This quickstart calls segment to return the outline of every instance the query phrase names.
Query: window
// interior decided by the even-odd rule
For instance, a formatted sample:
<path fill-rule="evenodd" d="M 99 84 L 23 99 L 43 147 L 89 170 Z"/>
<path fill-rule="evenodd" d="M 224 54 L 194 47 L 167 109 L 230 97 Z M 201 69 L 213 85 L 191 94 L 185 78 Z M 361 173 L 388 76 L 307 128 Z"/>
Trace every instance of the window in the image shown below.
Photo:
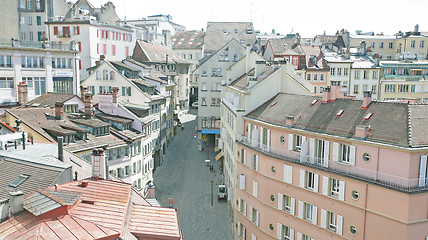
<path fill-rule="evenodd" d="M 29 40 L 32 41 L 34 40 L 33 33 L 34 32 L 29 32 Z"/>
<path fill-rule="evenodd" d="M 28 84 L 26 85 L 30 88 L 33 88 L 34 86 L 33 82 L 33 78 L 31 77 L 22 77 L 22 81 L 26 84 Z"/>
<path fill-rule="evenodd" d="M 206 68 L 202 68 L 202 71 L 201 75 L 203 76 L 207 76 L 207 69 Z"/>
<path fill-rule="evenodd" d="M 372 85 L 372 94 L 376 94 L 377 92 L 377 85 Z"/>
<path fill-rule="evenodd" d="M 207 106 L 207 101 L 205 97 L 203 97 L 202 100 L 202 104 L 200 105 L 204 106 Z"/>
<path fill-rule="evenodd" d="M 355 70 L 354 75 L 354 79 L 360 79 L 360 71 L 359 70 Z"/>
<path fill-rule="evenodd" d="M 378 72 L 377 71 L 373 71 L 372 78 L 374 79 L 378 79 Z"/>
<path fill-rule="evenodd" d="M 354 200 L 358 200 L 359 198 L 359 192 L 356 190 L 352 190 L 351 195 Z"/>
<path fill-rule="evenodd" d="M 14 88 L 14 79 L 11 77 L 0 77 L 0 88 Z"/>
<path fill-rule="evenodd" d="M 20 0 L 20 7 L 21 9 L 25 9 L 26 5 L 25 2 L 27 1 L 23 0 Z"/>
<path fill-rule="evenodd" d="M 28 19 L 28 25 L 32 25 L 32 16 L 29 16 Z"/>
<path fill-rule="evenodd" d="M 314 74 L 314 81 L 318 81 L 318 74 Z"/>
<path fill-rule="evenodd" d="M 387 93 L 391 93 L 395 92 L 396 86 L 397 85 L 391 84 L 385 84 L 385 92 Z"/>
<path fill-rule="evenodd" d="M 342 68 L 337 68 L 337 75 L 340 76 L 342 75 Z"/>
<path fill-rule="evenodd" d="M 315 158 L 316 159 L 311 161 L 323 166 L 328 167 L 329 144 L 329 141 L 327 141 L 319 139 L 315 139 L 311 138 L 310 140 L 310 144 L 311 146 L 316 145 L 313 147 L 315 152 L 314 151 L 313 155 Z"/>
<path fill-rule="evenodd" d="M 245 239 L 246 230 L 244 225 L 242 223 L 238 222 L 237 225 L 238 230 L 236 231 L 238 231 L 238 235 L 240 238 L 241 239 Z"/>
<path fill-rule="evenodd" d="M 212 86 L 211 91 L 219 91 L 217 92 L 221 91 L 221 83 L 212 83 Z"/>
<path fill-rule="evenodd" d="M 393 42 L 389 42 L 389 48 L 392 49 L 393 47 Z"/>
<path fill-rule="evenodd" d="M 350 159 L 350 147 L 349 145 L 341 144 L 340 145 L 340 149 L 339 147 L 340 153 L 340 161 L 343 162 L 349 163 Z"/>
<path fill-rule="evenodd" d="M 122 87 L 122 96 L 131 96 L 131 87 Z"/>
<path fill-rule="evenodd" d="M 251 154 L 250 157 L 250 169 L 257 171 L 259 170 L 259 156 L 256 154 Z"/>
<path fill-rule="evenodd" d="M 353 90 L 354 94 L 359 94 L 359 85 L 354 85 L 354 92 Z"/>
<path fill-rule="evenodd" d="M 320 82 L 324 82 L 325 78 L 323 73 L 321 73 L 320 76 Z"/>
<path fill-rule="evenodd" d="M 36 17 L 37 21 L 37 25 L 41 25 L 41 16 L 38 16 Z"/>
<path fill-rule="evenodd" d="M 31 0 L 27 0 L 27 9 L 31 9 Z"/>
<path fill-rule="evenodd" d="M 379 47 L 380 48 L 384 48 L 384 42 L 380 42 Z"/>
<path fill-rule="evenodd" d="M 279 223 L 278 224 L 278 239 L 283 240 L 294 240 L 294 230 L 290 228 L 287 226 L 283 225 Z"/>
<path fill-rule="evenodd" d="M 11 60 L 11 56 L 6 56 L 0 55 L 0 67 L 5 67 L 9 68 L 12 67 Z M 39 58 L 42 59 L 44 58 Z"/>
<path fill-rule="evenodd" d="M 318 184 L 318 174 L 313 173 L 315 172 L 304 171 L 303 169 L 304 173 L 304 187 L 306 188 L 317 192 Z"/>
<path fill-rule="evenodd" d="M 253 191 L 252 192 L 253 196 L 257 198 L 258 196 L 258 182 L 257 181 L 253 181 Z"/>
<path fill-rule="evenodd" d="M 424 41 L 422 39 L 420 42 L 420 48 L 424 48 Z"/>
<path fill-rule="evenodd" d="M 290 150 L 300 152 L 302 148 L 302 144 L 305 140 L 306 142 L 306 137 L 300 135 L 296 135 L 290 134 L 289 140 L 291 140 L 292 146 L 292 148 L 288 150 Z"/>
<path fill-rule="evenodd" d="M 287 195 L 285 195 L 281 193 L 279 193 L 278 196 L 278 208 L 281 210 L 291 214 L 294 215 L 294 213 L 295 199 Z"/>
<path fill-rule="evenodd" d="M 363 73 L 363 78 L 365 79 L 369 79 L 369 71 L 368 70 L 364 70 Z"/>
<path fill-rule="evenodd" d="M 348 76 L 348 68 L 344 68 L 343 70 L 343 74 L 344 76 Z"/>
<path fill-rule="evenodd" d="M 363 84 L 363 92 L 366 91 L 368 91 L 368 84 Z"/>
<path fill-rule="evenodd" d="M 411 48 L 414 48 L 415 46 L 415 40 L 412 40 L 411 43 Z"/>
<path fill-rule="evenodd" d="M 259 226 L 259 214 L 258 210 L 254 209 L 256 208 L 250 207 L 250 211 L 251 209 L 250 214 L 251 214 L 250 216 L 250 220 L 255 224 L 257 225 L 255 226 Z"/>
<path fill-rule="evenodd" d="M 353 225 L 352 224 L 349 228 L 349 230 L 352 235 L 356 235 L 357 233 L 357 228 Z"/>
<path fill-rule="evenodd" d="M 112 55 L 115 56 L 116 56 L 116 46 L 114 45 L 112 45 Z"/>
<path fill-rule="evenodd" d="M 39 9 L 41 8 L 40 1 L 41 0 L 36 0 L 36 8 Z"/>
<path fill-rule="evenodd" d="M 240 174 L 238 180 L 239 189 L 243 190 L 244 188 L 245 190 L 245 176 L 244 174 Z"/>
<path fill-rule="evenodd" d="M 115 80 L 115 73 L 116 72 L 112 71 L 110 73 L 110 80 Z"/>
<path fill-rule="evenodd" d="M 331 68 L 330 71 L 330 73 L 332 76 L 335 75 L 335 68 Z"/>
<path fill-rule="evenodd" d="M 241 163 L 246 164 L 246 150 L 245 149 L 241 149 L 241 157 L 240 155 L 241 159 Z"/>
<path fill-rule="evenodd" d="M 308 203 L 304 203 L 303 219 L 310 221 L 312 221 L 314 218 L 314 207 L 313 205 Z"/>
<path fill-rule="evenodd" d="M 398 92 L 402 92 L 401 93 L 405 92 L 409 92 L 409 85 L 407 84 L 399 84 L 398 87 Z"/>
<path fill-rule="evenodd" d="M 219 77 L 223 76 L 222 75 L 222 69 L 220 68 L 212 68 L 212 76 Z"/>
<path fill-rule="evenodd" d="M 103 80 L 108 80 L 108 70 L 104 69 L 106 70 L 103 70 Z"/>
<path fill-rule="evenodd" d="M 201 85 L 201 91 L 207 91 L 207 83 L 206 82 L 202 82 Z"/>
<path fill-rule="evenodd" d="M 103 44 L 103 54 L 106 55 L 107 53 L 107 45 L 105 44 Z"/>
<path fill-rule="evenodd" d="M 308 73 L 307 76 L 307 81 L 311 81 L 311 74 Z"/>
<path fill-rule="evenodd" d="M 220 106 L 220 98 L 212 98 L 211 106 Z"/>

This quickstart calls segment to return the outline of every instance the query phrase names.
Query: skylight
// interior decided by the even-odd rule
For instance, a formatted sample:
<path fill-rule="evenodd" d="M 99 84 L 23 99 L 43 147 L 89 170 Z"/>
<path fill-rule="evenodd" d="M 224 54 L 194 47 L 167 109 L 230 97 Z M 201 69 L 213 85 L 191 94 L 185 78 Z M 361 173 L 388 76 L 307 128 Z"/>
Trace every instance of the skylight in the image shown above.
<path fill-rule="evenodd" d="M 364 118 L 364 120 L 366 120 L 370 119 L 373 114 L 374 113 L 367 113 Z"/>
<path fill-rule="evenodd" d="M 31 176 L 29 175 L 23 174 L 21 175 L 11 183 L 10 182 L 9 187 L 14 188 L 18 187 L 19 186 Z"/>
<path fill-rule="evenodd" d="M 340 117 L 344 112 L 344 110 L 340 110 L 336 113 L 336 117 Z"/>
<path fill-rule="evenodd" d="M 313 105 L 318 102 L 318 99 L 316 99 L 312 101 L 311 104 L 312 105 Z"/>
<path fill-rule="evenodd" d="M 274 102 L 269 106 L 272 107 L 278 103 L 276 101 Z"/>

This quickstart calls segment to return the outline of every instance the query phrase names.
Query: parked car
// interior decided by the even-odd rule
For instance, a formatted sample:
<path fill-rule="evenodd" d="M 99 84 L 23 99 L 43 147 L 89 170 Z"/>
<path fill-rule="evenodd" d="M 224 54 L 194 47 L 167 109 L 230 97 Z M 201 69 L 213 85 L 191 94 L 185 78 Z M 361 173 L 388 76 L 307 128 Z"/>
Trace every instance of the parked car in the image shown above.
<path fill-rule="evenodd" d="M 191 106 L 193 107 L 191 108 L 198 109 L 198 102 L 193 102 Z"/>

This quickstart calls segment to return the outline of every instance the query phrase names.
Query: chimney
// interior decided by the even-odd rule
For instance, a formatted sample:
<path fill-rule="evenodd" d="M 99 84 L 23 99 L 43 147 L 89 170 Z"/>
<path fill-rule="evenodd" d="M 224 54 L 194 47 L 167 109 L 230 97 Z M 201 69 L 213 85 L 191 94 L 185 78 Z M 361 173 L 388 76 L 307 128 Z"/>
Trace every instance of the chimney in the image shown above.
<path fill-rule="evenodd" d="M 328 85 L 323 91 L 323 95 L 321 104 L 322 103 L 327 103 L 329 99 L 330 95 L 330 88 Z"/>
<path fill-rule="evenodd" d="M 372 98 L 371 100 L 372 94 L 372 92 L 370 91 L 364 91 L 363 100 L 363 104 L 361 109 L 368 109 L 366 108 L 370 105 Z"/>
<path fill-rule="evenodd" d="M 247 44 L 246 49 L 246 73 L 248 73 L 250 69 L 249 70 L 249 65 L 250 59 L 249 60 L 250 53 L 250 48 L 251 50 L 250 45 L 251 44 Z"/>
<path fill-rule="evenodd" d="M 92 155 L 92 177 L 96 178 L 96 179 L 100 178 L 103 179 L 107 179 L 107 170 L 104 152 L 105 151 L 101 148 L 97 149 L 94 149 Z"/>
<path fill-rule="evenodd" d="M 112 101 L 115 105 L 117 103 L 118 95 L 119 88 L 117 87 L 113 87 L 112 89 L 112 93 L 113 99 L 112 97 Z"/>
<path fill-rule="evenodd" d="M 22 82 L 18 85 L 18 104 L 22 106 L 28 102 L 28 85 Z"/>
<path fill-rule="evenodd" d="M 60 161 L 64 162 L 63 151 L 63 137 L 59 137 L 57 138 L 58 148 L 58 158 Z"/>
<path fill-rule="evenodd" d="M 360 43 L 359 52 L 360 54 L 364 55 L 366 52 L 366 43 L 367 42 L 363 41 Z"/>
<path fill-rule="evenodd" d="M 294 126 L 294 121 L 295 123 L 294 118 L 295 120 L 294 116 L 286 116 L 286 123 L 285 121 L 286 127 L 291 128 L 295 127 Z"/>
<path fill-rule="evenodd" d="M 0 200 L 0 222 L 8 217 L 9 213 L 9 200 L 7 199 L 3 199 L 5 200 Z"/>
<path fill-rule="evenodd" d="M 419 31 L 419 26 L 417 23 L 414 28 L 414 32 L 416 35 Z"/>
<path fill-rule="evenodd" d="M 10 209 L 12 213 L 12 214 L 16 214 L 24 210 L 23 206 L 24 194 L 22 191 L 19 191 L 15 192 L 10 192 Z"/>
<path fill-rule="evenodd" d="M 329 101 L 334 101 L 338 98 L 341 97 L 340 88 L 340 81 L 331 81 L 330 92 L 329 97 Z"/>
<path fill-rule="evenodd" d="M 105 60 L 105 55 L 100 55 L 100 62 Z"/>
<path fill-rule="evenodd" d="M 264 72 L 265 72 L 266 68 L 266 61 L 256 61 L 255 69 L 255 73 L 254 77 L 256 78 Z"/>
<path fill-rule="evenodd" d="M 93 98 L 92 94 L 87 93 L 85 94 L 84 103 L 85 107 L 84 112 L 84 116 L 88 118 L 91 118 L 93 114 L 92 111 L 92 96 Z"/>
<path fill-rule="evenodd" d="M 147 189 L 147 194 L 146 198 L 149 199 L 155 199 L 155 186 L 151 184 L 150 183 L 148 190 Z"/>
<path fill-rule="evenodd" d="M 86 92 L 87 94 L 88 87 L 83 85 L 81 85 L 80 88 L 80 96 L 82 100 L 83 102 L 85 98 L 85 96 Z"/>
<path fill-rule="evenodd" d="M 357 125 L 359 126 L 356 126 L 355 134 L 355 138 L 358 139 L 363 140 L 367 139 L 369 130 L 369 128 L 365 126 Z"/>
<path fill-rule="evenodd" d="M 374 57 L 376 67 L 377 66 L 379 66 L 380 62 L 380 55 L 378 54 L 377 53 Z"/>
<path fill-rule="evenodd" d="M 63 105 L 64 107 L 63 103 L 60 102 L 56 102 L 55 105 L 55 118 L 59 120 L 63 120 L 64 118 L 64 114 Z"/>

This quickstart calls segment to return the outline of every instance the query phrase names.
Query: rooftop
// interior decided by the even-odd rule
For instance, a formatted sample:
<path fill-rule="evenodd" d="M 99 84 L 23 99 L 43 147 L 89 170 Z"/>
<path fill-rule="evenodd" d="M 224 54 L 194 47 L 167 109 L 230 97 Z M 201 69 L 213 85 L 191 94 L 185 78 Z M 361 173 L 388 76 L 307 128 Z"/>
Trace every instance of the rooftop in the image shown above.
<path fill-rule="evenodd" d="M 214 52 L 216 51 L 233 38 L 239 42 L 243 41 L 242 45 L 250 44 L 250 47 L 254 45 L 256 41 L 256 36 L 254 28 L 252 22 L 208 22 L 207 25 L 204 46 L 204 52 Z"/>
<path fill-rule="evenodd" d="M 64 103 L 73 98 L 76 97 L 78 98 L 78 96 L 73 94 L 69 94 L 59 93 L 48 92 L 34 99 L 23 106 L 24 107 L 31 107 L 29 106 L 35 107 L 39 107 L 37 106 L 44 107 L 55 107 L 55 103 L 57 102 Z"/>
<path fill-rule="evenodd" d="M 189 31 L 185 32 L 177 32 L 172 38 L 172 48 L 175 49 L 202 49 L 202 45 L 203 47 L 205 33 L 201 31 Z"/>
<path fill-rule="evenodd" d="M 133 59 L 145 63 L 149 62 L 154 63 L 166 63 L 167 59 L 170 63 L 176 62 L 174 63 L 189 64 L 191 63 L 183 59 L 177 54 L 173 51 L 164 45 L 159 44 L 155 43 L 149 43 L 145 41 L 138 40 L 135 48 L 140 48 L 144 56 L 141 56 L 134 54 Z"/>

